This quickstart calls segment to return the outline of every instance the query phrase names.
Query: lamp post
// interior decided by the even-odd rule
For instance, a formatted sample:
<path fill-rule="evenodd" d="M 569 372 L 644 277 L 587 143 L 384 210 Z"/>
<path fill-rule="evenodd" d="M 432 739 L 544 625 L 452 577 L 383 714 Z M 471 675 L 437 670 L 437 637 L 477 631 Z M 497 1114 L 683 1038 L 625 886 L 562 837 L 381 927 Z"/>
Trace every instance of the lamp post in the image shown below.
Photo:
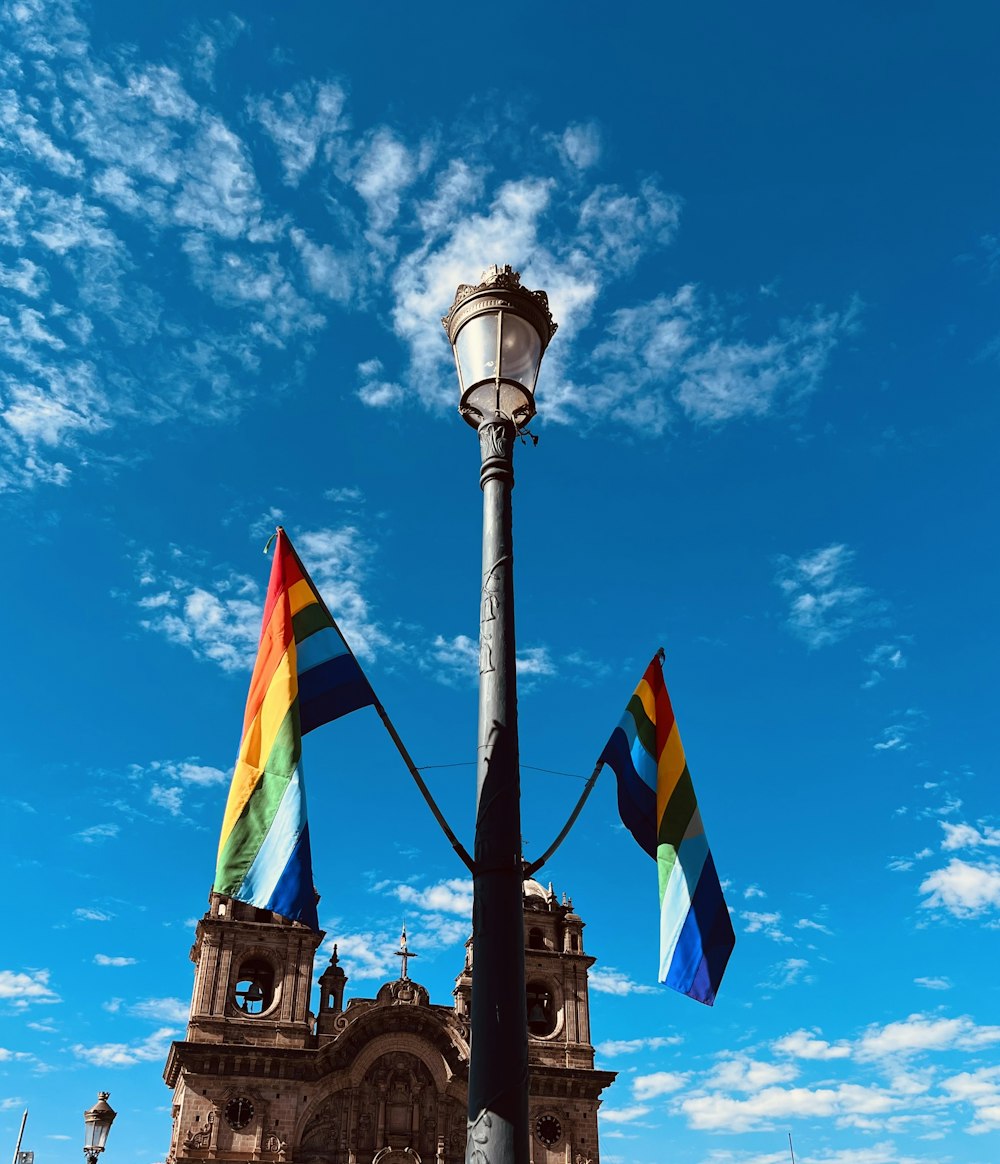
<path fill-rule="evenodd" d="M 110 1128 L 117 1114 L 107 1103 L 109 1092 L 99 1092 L 97 1103 L 84 1113 L 85 1127 L 85 1140 L 84 1151 L 88 1164 L 96 1164 L 98 1157 L 104 1150 Z"/>
<path fill-rule="evenodd" d="M 480 480 L 483 496 L 483 544 L 479 672 L 480 678 L 476 824 L 474 856 L 473 961 L 467 1164 L 528 1164 L 528 1071 L 524 957 L 522 868 L 515 651 L 511 501 L 514 439 L 535 414 L 534 390 L 542 355 L 556 329 L 545 292 L 522 288 L 519 273 L 507 266 L 490 268 L 477 285 L 461 285 L 443 323 L 455 353 L 461 393 L 459 412 L 478 432 L 482 462 Z"/>

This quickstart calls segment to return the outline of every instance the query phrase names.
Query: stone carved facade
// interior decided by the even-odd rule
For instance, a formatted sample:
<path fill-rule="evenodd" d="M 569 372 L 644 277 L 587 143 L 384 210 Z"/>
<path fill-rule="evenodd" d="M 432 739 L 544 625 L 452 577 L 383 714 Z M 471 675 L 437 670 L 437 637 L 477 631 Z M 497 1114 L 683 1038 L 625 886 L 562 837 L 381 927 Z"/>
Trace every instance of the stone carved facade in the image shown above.
<path fill-rule="evenodd" d="M 322 936 L 276 915 L 213 893 L 192 947 L 195 981 L 186 1040 L 172 1044 L 163 1078 L 174 1091 L 172 1140 L 167 1164 L 217 1160 L 240 1164 L 252 1161 L 298 1164 L 455 1164 L 465 1160 L 469 1022 L 472 981 L 471 940 L 455 988 L 454 1006 L 432 1005 L 425 989 L 405 975 L 382 986 L 374 999 L 354 998 L 345 1005 L 346 976 L 334 957 L 319 979 L 319 1014 L 309 1013 L 314 957 Z M 530 1067 L 529 1094 L 532 1164 L 599 1164 L 597 1113 L 601 1091 L 613 1081 L 614 1073 L 594 1070 L 590 1036 L 587 973 L 594 960 L 583 952 L 583 923 L 569 903 L 532 880 L 525 883 L 525 935 Z"/>

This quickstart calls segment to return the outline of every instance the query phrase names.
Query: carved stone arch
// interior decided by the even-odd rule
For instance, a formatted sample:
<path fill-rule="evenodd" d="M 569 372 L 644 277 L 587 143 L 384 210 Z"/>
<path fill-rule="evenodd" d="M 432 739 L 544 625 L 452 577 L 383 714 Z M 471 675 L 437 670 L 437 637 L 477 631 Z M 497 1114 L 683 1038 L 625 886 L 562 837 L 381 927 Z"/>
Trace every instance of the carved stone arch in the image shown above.
<path fill-rule="evenodd" d="M 375 1036 L 360 1052 L 355 1058 L 350 1071 L 352 1081 L 356 1086 L 363 1080 L 374 1063 L 385 1055 L 395 1051 L 405 1052 L 414 1056 L 427 1068 L 437 1092 L 446 1091 L 453 1074 L 443 1054 L 427 1037 L 409 1032 L 396 1032 Z"/>
<path fill-rule="evenodd" d="M 387 1146 L 377 1152 L 373 1159 L 372 1164 L 380 1164 L 388 1156 L 394 1154 L 398 1154 L 417 1164 L 422 1164 L 422 1158 L 413 1148 L 409 1147 L 401 1149 L 395 1149 L 391 1146 Z"/>
<path fill-rule="evenodd" d="M 296 1132 L 295 1142 L 298 1146 L 298 1153 L 305 1158 L 315 1155 L 322 1157 L 336 1151 L 338 1140 L 345 1129 L 344 1122 L 347 1117 L 349 1094 L 345 1088 L 325 1095 L 310 1107 Z"/>

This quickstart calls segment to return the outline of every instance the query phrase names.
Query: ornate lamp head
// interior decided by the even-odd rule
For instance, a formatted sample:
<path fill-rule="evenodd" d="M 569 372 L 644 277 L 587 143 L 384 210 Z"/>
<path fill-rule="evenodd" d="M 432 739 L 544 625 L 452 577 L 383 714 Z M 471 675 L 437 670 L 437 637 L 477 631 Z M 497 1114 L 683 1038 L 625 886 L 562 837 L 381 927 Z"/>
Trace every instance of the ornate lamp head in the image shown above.
<path fill-rule="evenodd" d="M 510 418 L 520 430 L 535 414 L 534 391 L 541 358 L 558 325 L 553 321 L 545 291 L 531 291 L 521 286 L 520 274 L 508 265 L 490 267 L 477 285 L 459 285 L 452 307 L 442 321 L 455 353 L 461 392 L 459 410 L 465 420 L 474 427 L 498 413 Z"/>
<path fill-rule="evenodd" d="M 94 1161 L 104 1149 L 110 1128 L 117 1114 L 107 1103 L 109 1092 L 100 1092 L 97 1103 L 84 1113 L 85 1127 L 85 1140 L 84 1151 L 89 1160 Z"/>

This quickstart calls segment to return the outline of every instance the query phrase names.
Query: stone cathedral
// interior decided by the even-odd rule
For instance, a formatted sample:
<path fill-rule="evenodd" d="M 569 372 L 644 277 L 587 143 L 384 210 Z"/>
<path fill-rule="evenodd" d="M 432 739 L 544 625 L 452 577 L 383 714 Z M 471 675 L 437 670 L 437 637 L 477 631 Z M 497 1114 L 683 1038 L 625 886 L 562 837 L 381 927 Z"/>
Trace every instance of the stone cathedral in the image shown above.
<path fill-rule="evenodd" d="M 344 998 L 347 978 L 335 954 L 319 978 L 318 1015 L 310 1012 L 315 955 L 324 935 L 274 914 L 212 892 L 209 910 L 198 923 L 194 947 L 195 979 L 186 1039 L 172 1044 L 163 1076 L 174 1092 L 172 1140 L 167 1164 L 216 1160 L 244 1164 L 460 1164 L 465 1158 L 470 999 L 473 974 L 470 937 L 451 1006 L 431 1004 L 427 991 L 409 977 L 410 952 L 402 935 L 400 977 L 381 986 L 374 998 Z M 602 1090 L 612 1083 L 616 1073 L 595 1070 L 589 1020 L 588 972 L 595 959 L 583 952 L 583 923 L 570 902 L 532 880 L 524 882 L 526 982 L 529 1035 L 531 1164 L 599 1164 L 597 1113 Z"/>

